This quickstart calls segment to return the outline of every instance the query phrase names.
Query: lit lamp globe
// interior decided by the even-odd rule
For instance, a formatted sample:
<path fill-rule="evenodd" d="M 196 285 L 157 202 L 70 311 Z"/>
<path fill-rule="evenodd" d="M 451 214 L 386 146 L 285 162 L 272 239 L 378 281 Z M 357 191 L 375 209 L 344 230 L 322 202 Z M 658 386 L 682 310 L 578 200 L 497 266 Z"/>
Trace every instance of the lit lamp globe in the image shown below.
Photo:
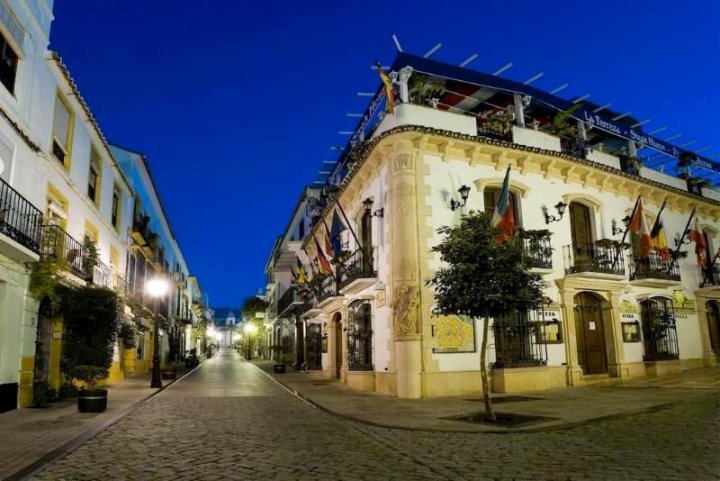
<path fill-rule="evenodd" d="M 146 287 L 146 290 L 150 296 L 156 298 L 160 297 L 166 293 L 168 289 L 168 284 L 166 280 L 159 278 L 149 280 Z"/>
<path fill-rule="evenodd" d="M 244 330 L 246 334 L 250 335 L 254 334 L 256 330 L 256 326 L 253 324 L 247 324 L 244 326 Z"/>

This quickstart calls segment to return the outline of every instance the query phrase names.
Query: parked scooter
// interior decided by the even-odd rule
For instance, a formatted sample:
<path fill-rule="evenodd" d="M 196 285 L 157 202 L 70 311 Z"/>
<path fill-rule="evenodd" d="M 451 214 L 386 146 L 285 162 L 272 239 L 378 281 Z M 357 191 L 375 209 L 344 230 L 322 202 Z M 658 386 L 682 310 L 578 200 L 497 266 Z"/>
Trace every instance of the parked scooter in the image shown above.
<path fill-rule="evenodd" d="M 196 349 L 191 349 L 188 353 L 185 358 L 185 367 L 188 368 L 193 368 L 198 366 L 200 361 L 199 360 Z"/>

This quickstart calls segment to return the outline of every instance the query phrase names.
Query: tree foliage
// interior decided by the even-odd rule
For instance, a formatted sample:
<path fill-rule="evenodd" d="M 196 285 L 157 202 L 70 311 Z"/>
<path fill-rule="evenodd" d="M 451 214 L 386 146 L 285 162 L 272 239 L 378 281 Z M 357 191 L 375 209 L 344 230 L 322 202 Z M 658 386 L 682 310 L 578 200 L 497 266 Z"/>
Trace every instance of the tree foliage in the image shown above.
<path fill-rule="evenodd" d="M 439 254 L 446 266 L 439 268 L 427 283 L 435 289 L 435 313 L 465 315 L 483 319 L 483 331 L 480 360 L 480 368 L 486 416 L 490 421 L 497 422 L 491 403 L 489 381 L 486 360 L 487 354 L 489 318 L 502 316 L 515 311 L 522 311 L 537 307 L 541 303 L 543 283 L 539 275 L 532 274 L 520 241 L 517 236 L 504 243 L 496 242 L 499 230 L 492 226 L 491 217 L 488 213 L 472 212 L 461 218 L 459 225 L 451 227 L 444 226 L 437 231 L 444 236 L 443 241 L 431 250 Z"/>
<path fill-rule="evenodd" d="M 542 281 L 539 275 L 531 273 L 520 243 L 516 238 L 500 245 L 495 241 L 498 231 L 491 223 L 491 215 L 472 211 L 469 215 L 462 217 L 459 225 L 452 227 L 444 226 L 437 231 L 446 238 L 431 250 L 438 253 L 446 266 L 439 268 L 427 283 L 435 289 L 436 312 L 443 314 L 459 314 L 475 317 L 491 317 L 500 316 L 516 310 L 527 310 L 538 306 L 542 297 Z"/>
<path fill-rule="evenodd" d="M 254 318 L 257 311 L 258 312 L 264 312 L 268 306 L 268 302 L 260 297 L 256 296 L 252 296 L 245 299 L 242 305 L 241 310 L 243 318 Z"/>
<path fill-rule="evenodd" d="M 76 377 L 78 366 L 95 366 L 101 371 L 102 377 L 106 377 L 112 364 L 115 343 L 120 329 L 121 317 L 121 304 L 115 292 L 108 289 L 86 286 L 82 287 L 58 287 L 62 290 L 61 299 L 61 311 L 63 316 L 66 333 L 64 340 L 62 366 L 64 372 L 72 377 Z"/>

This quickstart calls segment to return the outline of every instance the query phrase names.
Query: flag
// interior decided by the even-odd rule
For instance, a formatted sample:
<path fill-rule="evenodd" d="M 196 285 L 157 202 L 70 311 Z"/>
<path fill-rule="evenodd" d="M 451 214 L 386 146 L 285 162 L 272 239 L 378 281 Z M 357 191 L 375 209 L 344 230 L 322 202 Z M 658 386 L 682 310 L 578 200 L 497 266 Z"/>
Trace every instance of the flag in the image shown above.
<path fill-rule="evenodd" d="M 334 250 L 332 243 L 330 239 L 329 232 L 330 231 L 324 219 L 323 220 L 323 224 L 325 228 L 325 232 L 323 238 L 325 250 L 326 255 L 331 259 L 336 257 L 339 253 Z"/>
<path fill-rule="evenodd" d="M 323 251 L 317 239 L 315 238 L 315 242 L 317 251 L 318 267 L 320 274 L 325 275 L 332 275 L 332 268 Z"/>
<path fill-rule="evenodd" d="M 375 62 L 381 79 L 386 98 L 385 112 L 390 114 L 394 113 L 394 87 L 392 81 L 382 68 L 379 62 Z"/>
<path fill-rule="evenodd" d="M 670 251 L 666 239 L 662 217 L 662 213 L 666 204 L 663 203 L 650 233 L 655 252 L 659 255 L 663 262 L 667 262 L 670 258 Z"/>
<path fill-rule="evenodd" d="M 347 229 L 347 226 L 343 222 L 338 215 L 337 210 L 334 210 L 331 226 L 330 235 L 330 239 L 333 252 L 334 256 L 338 256 L 342 250 L 342 246 L 341 233 Z"/>
<path fill-rule="evenodd" d="M 515 222 L 513 210 L 512 206 L 510 205 L 509 186 L 510 167 L 508 167 L 503 183 L 498 202 L 491 221 L 493 226 L 498 228 L 500 231 L 495 240 L 499 243 L 504 243 L 514 235 Z"/>
<path fill-rule="evenodd" d="M 698 265 L 703 266 L 707 265 L 708 261 L 707 254 L 707 245 L 705 237 L 699 222 L 699 220 L 696 216 L 694 225 L 692 230 L 690 231 L 689 236 L 690 240 L 695 243 L 695 251 Z"/>
<path fill-rule="evenodd" d="M 300 285 L 304 284 L 308 281 L 308 277 L 302 262 L 296 254 L 296 262 L 297 268 L 296 272 L 297 284 Z"/>
<path fill-rule="evenodd" d="M 648 226 L 644 211 L 643 200 L 639 198 L 637 207 L 628 225 L 628 229 L 632 232 L 640 236 L 640 240 L 641 252 L 639 258 L 644 259 L 648 258 L 650 252 L 653 248 L 653 241 L 650 230 Z"/>

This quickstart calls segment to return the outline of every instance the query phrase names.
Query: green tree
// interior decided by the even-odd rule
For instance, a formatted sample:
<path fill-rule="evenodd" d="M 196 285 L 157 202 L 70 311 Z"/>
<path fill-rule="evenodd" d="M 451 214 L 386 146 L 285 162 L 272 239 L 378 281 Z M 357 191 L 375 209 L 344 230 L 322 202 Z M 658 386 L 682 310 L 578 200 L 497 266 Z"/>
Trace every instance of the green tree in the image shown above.
<path fill-rule="evenodd" d="M 252 296 L 244 299 L 241 309 L 243 319 L 244 318 L 249 318 L 254 319 L 257 312 L 264 312 L 268 306 L 268 302 L 262 298 L 257 296 Z"/>
<path fill-rule="evenodd" d="M 499 231 L 491 224 L 491 216 L 486 213 L 473 212 L 461 218 L 459 225 L 453 227 L 445 226 L 437 230 L 445 238 L 431 250 L 438 253 L 445 264 L 426 283 L 435 289 L 435 312 L 442 314 L 458 314 L 483 319 L 483 334 L 481 348 L 481 378 L 487 419 L 497 421 L 491 402 L 486 359 L 489 325 L 489 318 L 505 315 L 517 310 L 521 311 L 535 308 L 541 303 L 543 283 L 540 276 L 531 273 L 520 241 L 515 237 L 504 243 L 497 243 L 496 238 Z"/>

